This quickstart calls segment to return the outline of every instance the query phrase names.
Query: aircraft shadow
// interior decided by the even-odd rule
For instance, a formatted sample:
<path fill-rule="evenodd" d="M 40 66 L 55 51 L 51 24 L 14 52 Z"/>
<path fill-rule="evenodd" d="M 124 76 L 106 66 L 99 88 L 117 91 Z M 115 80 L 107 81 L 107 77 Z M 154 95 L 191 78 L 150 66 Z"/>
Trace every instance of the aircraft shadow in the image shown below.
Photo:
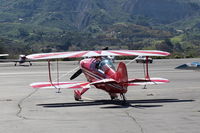
<path fill-rule="evenodd" d="M 29 65 L 19 65 L 17 66 L 29 67 L 31 66 Z"/>
<path fill-rule="evenodd" d="M 170 99 L 147 99 L 145 100 L 127 100 L 127 101 L 125 104 L 123 101 L 117 100 L 97 100 L 91 101 L 93 100 L 75 102 L 67 103 L 55 103 L 41 104 L 37 104 L 37 106 L 42 106 L 46 108 L 53 108 L 68 107 L 72 107 L 89 106 L 93 106 L 108 105 L 112 105 L 110 106 L 100 107 L 105 109 L 112 108 L 126 108 L 130 107 L 139 108 L 148 108 L 157 107 L 161 107 L 164 105 L 157 105 L 158 102 L 159 103 L 168 103 L 185 102 L 192 102 L 195 100 L 188 100 Z M 156 105 L 152 105 L 152 104 L 156 104 Z"/>

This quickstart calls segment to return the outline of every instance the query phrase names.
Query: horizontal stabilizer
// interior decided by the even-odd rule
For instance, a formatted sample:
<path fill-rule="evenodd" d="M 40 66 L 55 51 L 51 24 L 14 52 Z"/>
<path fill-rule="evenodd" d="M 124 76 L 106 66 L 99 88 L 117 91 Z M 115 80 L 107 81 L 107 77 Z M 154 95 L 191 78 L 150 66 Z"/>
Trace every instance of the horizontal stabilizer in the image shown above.
<path fill-rule="evenodd" d="M 38 83 L 34 83 L 30 84 L 31 87 L 36 88 L 42 88 L 44 89 L 51 88 L 49 89 L 53 88 L 68 89 L 74 89 L 85 88 L 89 88 L 89 82 L 51 82 L 53 83 L 49 82 L 36 82 Z"/>
<path fill-rule="evenodd" d="M 111 79 L 104 79 L 100 80 L 90 83 L 90 85 L 96 85 L 101 84 L 105 84 L 108 83 L 106 84 L 111 83 L 117 83 L 116 80 L 109 78 Z"/>
<path fill-rule="evenodd" d="M 168 79 L 160 78 L 151 78 L 148 80 L 144 78 L 139 78 L 141 79 L 129 79 L 128 84 L 128 86 L 132 86 L 147 85 L 154 85 L 167 83 L 170 81 Z"/>

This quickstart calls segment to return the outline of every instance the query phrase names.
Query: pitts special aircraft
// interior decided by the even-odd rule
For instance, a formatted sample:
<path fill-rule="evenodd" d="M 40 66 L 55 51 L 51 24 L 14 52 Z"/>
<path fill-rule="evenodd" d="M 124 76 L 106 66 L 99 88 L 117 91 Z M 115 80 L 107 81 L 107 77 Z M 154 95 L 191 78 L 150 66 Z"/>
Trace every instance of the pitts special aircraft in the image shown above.
<path fill-rule="evenodd" d="M 28 55 L 27 58 L 33 60 L 48 60 L 49 78 L 49 82 L 39 82 L 30 84 L 34 88 L 49 88 L 70 89 L 74 89 L 74 96 L 75 100 L 81 100 L 81 96 L 88 90 L 93 86 L 99 89 L 106 91 L 110 96 L 112 100 L 117 98 L 119 93 L 125 103 L 126 99 L 125 94 L 127 91 L 127 87 L 132 86 L 152 84 L 160 84 L 169 82 L 169 79 L 159 78 L 150 78 L 148 70 L 148 60 L 149 56 L 166 56 L 171 55 L 167 52 L 154 50 L 103 50 L 99 51 L 77 51 L 65 52 L 47 53 L 43 53 Z M 80 61 L 80 68 L 77 72 L 72 75 L 70 79 L 72 80 L 78 76 L 83 72 L 86 78 L 87 78 L 87 82 L 53 82 L 51 78 L 50 61 L 51 59 L 68 58 L 79 58 L 81 57 L 85 58 Z M 116 70 L 111 60 L 107 56 L 146 56 L 146 60 L 145 75 L 147 75 L 143 78 L 134 78 L 130 79 L 128 78 L 127 69 L 125 63 L 120 62 Z M 81 88 L 81 91 L 77 90 Z"/>

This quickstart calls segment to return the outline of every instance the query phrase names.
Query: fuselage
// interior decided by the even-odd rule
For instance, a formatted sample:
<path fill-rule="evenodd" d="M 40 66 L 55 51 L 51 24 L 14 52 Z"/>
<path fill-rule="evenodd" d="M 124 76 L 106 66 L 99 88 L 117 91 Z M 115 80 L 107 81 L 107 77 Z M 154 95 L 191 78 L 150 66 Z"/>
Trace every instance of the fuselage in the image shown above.
<path fill-rule="evenodd" d="M 116 78 L 116 71 L 114 66 L 111 60 L 107 58 L 101 57 L 103 58 L 91 58 L 85 59 L 80 62 L 80 66 L 85 76 L 89 82 L 94 82 L 100 80 L 106 79 L 110 79 L 111 78 L 115 80 Z M 109 93 L 111 94 L 114 93 L 126 93 L 127 91 L 127 87 L 122 85 L 119 83 L 104 83 L 96 85 L 95 86 L 96 88 L 104 90 Z"/>
<path fill-rule="evenodd" d="M 26 61 L 26 56 L 24 55 L 20 55 L 18 60 L 19 64 L 25 63 Z"/>

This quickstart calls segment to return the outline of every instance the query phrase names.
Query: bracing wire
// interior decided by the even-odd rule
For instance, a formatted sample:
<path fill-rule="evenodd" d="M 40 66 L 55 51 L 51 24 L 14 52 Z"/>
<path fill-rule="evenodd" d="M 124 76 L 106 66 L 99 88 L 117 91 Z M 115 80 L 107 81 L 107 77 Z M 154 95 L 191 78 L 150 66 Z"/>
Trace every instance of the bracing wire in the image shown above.
<path fill-rule="evenodd" d="M 126 62 L 126 66 L 127 66 L 136 60 L 139 56 L 137 56 L 137 57 L 127 63 Z"/>
<path fill-rule="evenodd" d="M 139 56 L 137 56 L 137 57 L 127 63 L 126 64 L 127 67 L 129 65 L 136 60 Z M 144 76 L 145 78 L 146 69 L 145 68 L 145 64 L 143 63 Z M 158 84 L 156 82 L 152 81 L 154 84 Z M 144 89 L 146 89 L 146 85 L 145 84 Z"/>
<path fill-rule="evenodd" d="M 62 88 L 59 87 L 59 83 L 62 78 L 75 71 L 79 68 L 79 66 L 71 70 L 67 71 L 67 73 L 63 74 L 65 75 L 60 76 L 59 69 L 59 63 L 58 59 L 57 62 L 56 66 L 57 68 L 56 69 L 57 73 L 56 71 L 57 77 L 56 75 L 57 78 L 56 79 L 52 81 L 51 75 L 51 71 L 50 68 L 51 70 L 50 65 L 51 65 L 49 60 L 48 65 L 49 69 L 48 67 L 49 71 L 49 76 L 50 82 L 53 87 L 58 90 L 58 93 L 60 93 L 60 89 Z M 53 84 L 53 82 L 57 82 L 58 85 L 57 86 Z"/>

